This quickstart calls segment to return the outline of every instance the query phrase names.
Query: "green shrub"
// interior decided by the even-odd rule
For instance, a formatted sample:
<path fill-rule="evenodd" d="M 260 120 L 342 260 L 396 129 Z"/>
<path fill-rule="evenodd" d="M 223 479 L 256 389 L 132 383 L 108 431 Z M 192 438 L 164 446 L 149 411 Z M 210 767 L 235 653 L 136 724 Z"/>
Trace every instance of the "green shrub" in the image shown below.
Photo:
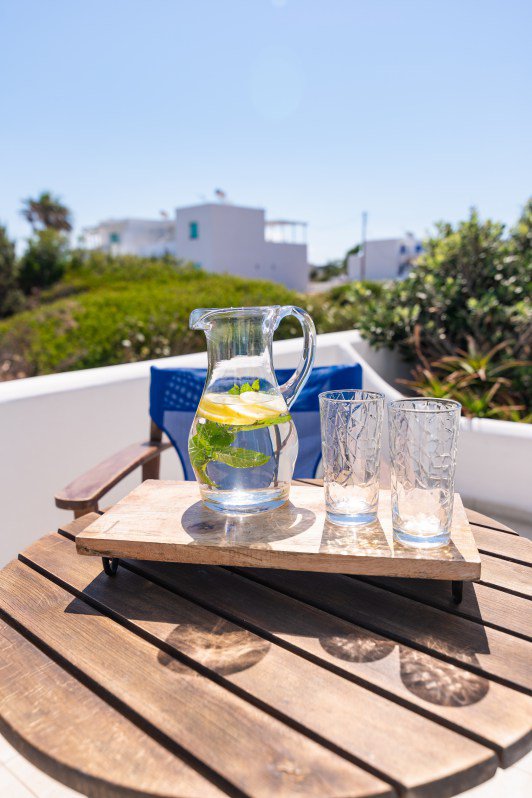
<path fill-rule="evenodd" d="M 364 305 L 381 297 L 384 290 L 383 284 L 367 281 L 344 284 L 329 290 L 328 292 L 306 296 L 300 300 L 313 318 L 318 332 L 323 333 L 348 330 L 352 330 L 358 327 L 363 311 Z"/>
<path fill-rule="evenodd" d="M 58 299 L 48 295 L 47 302 L 35 310 L 24 312 L 0 324 L 0 361 L 4 361 L 4 377 L 26 376 L 102 366 L 204 350 L 205 346 L 204 334 L 187 329 L 190 312 L 196 307 L 283 304 L 298 304 L 298 295 L 279 285 L 262 281 L 249 281 L 224 275 L 210 275 L 186 266 L 178 268 L 169 264 L 155 262 L 148 264 L 148 272 L 141 276 L 142 262 L 128 264 L 133 267 L 126 280 L 125 264 L 114 264 L 112 272 L 103 279 L 68 267 L 65 280 L 51 292 L 75 286 L 75 294 Z M 286 337 L 301 334 L 297 320 L 287 319 L 280 327 L 279 336 Z"/>
<path fill-rule="evenodd" d="M 505 238 L 503 225 L 489 220 L 482 223 L 474 210 L 468 220 L 455 226 L 439 222 L 436 235 L 425 243 L 424 251 L 406 280 L 390 285 L 362 306 L 359 321 L 360 332 L 374 345 L 398 349 L 405 359 L 415 365 L 414 378 L 417 391 L 433 396 L 437 379 L 451 391 L 444 358 L 455 357 L 458 350 L 475 358 L 489 358 L 495 368 L 509 360 L 518 360 L 504 376 L 509 383 L 507 396 L 528 415 L 532 402 L 531 369 L 529 363 L 532 338 L 532 306 L 530 301 L 532 285 L 532 199 L 515 228 Z M 479 377 L 468 383 L 465 398 L 485 415 L 501 405 L 499 387 L 489 398 L 489 403 L 474 403 L 477 398 L 486 397 L 486 386 Z M 516 410 L 512 409 L 506 415 L 515 419 Z"/>
<path fill-rule="evenodd" d="M 20 261 L 19 282 L 21 287 L 27 295 L 35 289 L 45 288 L 57 282 L 64 274 L 68 259 L 68 241 L 62 233 L 50 228 L 46 228 L 35 233 L 34 237 L 29 240 L 27 249 Z"/>
<path fill-rule="evenodd" d="M 15 249 L 15 244 L 8 237 L 5 227 L 0 225 L 0 318 L 9 316 L 22 309 L 24 302 L 22 294 L 18 286 L 18 270 Z"/>

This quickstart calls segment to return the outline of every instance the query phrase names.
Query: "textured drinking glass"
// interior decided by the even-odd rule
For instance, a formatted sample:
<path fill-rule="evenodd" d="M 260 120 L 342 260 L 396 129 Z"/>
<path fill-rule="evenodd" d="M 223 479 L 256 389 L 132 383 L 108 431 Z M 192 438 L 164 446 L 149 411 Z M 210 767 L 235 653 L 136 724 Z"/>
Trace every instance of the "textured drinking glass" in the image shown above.
<path fill-rule="evenodd" d="M 449 542 L 454 498 L 454 482 L 457 444 L 461 406 L 458 402 L 441 399 L 418 398 L 398 400 L 389 405 L 389 431 L 391 464 L 392 520 L 395 538 L 407 545 L 422 548 L 429 548 L 445 545 Z"/>
<path fill-rule="evenodd" d="M 384 405 L 384 395 L 361 390 L 347 389 L 322 393 L 319 397 L 320 407 L 324 483 L 327 517 L 335 524 L 364 524 L 376 520 L 378 503 L 381 437 Z"/>

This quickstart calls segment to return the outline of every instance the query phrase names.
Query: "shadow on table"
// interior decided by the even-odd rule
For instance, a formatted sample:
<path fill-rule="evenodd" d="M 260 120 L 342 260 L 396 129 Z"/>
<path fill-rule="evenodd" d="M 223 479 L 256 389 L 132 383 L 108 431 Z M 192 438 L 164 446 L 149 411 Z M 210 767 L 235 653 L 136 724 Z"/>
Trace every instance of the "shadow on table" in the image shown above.
<path fill-rule="evenodd" d="M 193 539 L 190 545 L 218 546 L 242 546 L 263 549 L 271 548 L 270 544 L 276 541 L 289 539 L 306 531 L 314 524 L 316 516 L 312 510 L 296 506 L 290 502 L 272 512 L 265 513 L 259 518 L 253 515 L 225 516 L 207 509 L 199 500 L 186 510 L 182 517 L 182 523 L 186 532 Z"/>
<path fill-rule="evenodd" d="M 320 637 L 320 643 L 325 651 L 333 657 L 352 663 L 374 663 L 389 657 L 398 657 L 400 681 L 408 691 L 427 702 L 438 705 L 454 707 L 467 706 L 481 700 L 489 691 L 489 681 L 478 675 L 415 649 L 402 645 L 364 630 L 358 630 L 350 634 L 328 635 Z M 479 666 L 477 657 L 473 654 L 467 658 L 466 664 Z"/>
<path fill-rule="evenodd" d="M 230 623 L 220 618 L 192 624 L 182 624 L 174 628 L 166 638 L 165 643 L 220 675 L 225 676 L 251 668 L 263 659 L 272 645 L 268 641 Z M 159 663 L 173 670 L 183 670 L 182 664 L 169 653 L 161 650 L 158 655 Z"/>
<path fill-rule="evenodd" d="M 480 669 L 479 654 L 490 652 L 483 625 L 461 619 L 382 589 L 376 580 L 371 584 L 338 575 L 251 569 L 240 569 L 235 573 L 216 567 L 146 562 L 135 562 L 120 566 L 117 577 L 111 579 L 102 573 L 88 583 L 83 592 L 87 600 L 116 618 L 122 616 L 127 627 L 137 627 L 142 636 L 159 645 L 158 663 L 174 671 L 191 673 L 183 656 L 224 677 L 256 666 L 271 650 L 270 638 L 277 635 L 294 646 L 309 650 L 316 656 L 313 638 L 317 641 L 328 659 L 345 663 L 344 671 L 374 682 L 376 673 L 380 674 L 378 681 L 393 692 L 399 687 L 398 680 L 408 692 L 428 703 L 451 707 L 468 706 L 481 700 L 489 690 L 489 681 L 469 669 Z M 367 627 L 388 627 L 400 637 L 409 637 L 430 654 L 394 640 Z M 71 613 L 93 614 L 97 611 L 83 601 L 75 598 L 66 610 Z M 315 603 L 325 611 L 316 610 L 306 602 L 313 579 L 316 586 Z M 247 627 L 264 631 L 264 635 L 250 631 Z M 292 599 L 300 594 L 303 585 L 303 600 Z M 391 587 L 394 580 L 386 580 L 384 587 Z M 224 596 L 217 610 L 217 596 Z M 464 663 L 464 669 L 448 660 Z M 245 627 L 238 623 L 240 617 L 245 618 Z M 257 581 L 267 584 L 267 591 Z"/>

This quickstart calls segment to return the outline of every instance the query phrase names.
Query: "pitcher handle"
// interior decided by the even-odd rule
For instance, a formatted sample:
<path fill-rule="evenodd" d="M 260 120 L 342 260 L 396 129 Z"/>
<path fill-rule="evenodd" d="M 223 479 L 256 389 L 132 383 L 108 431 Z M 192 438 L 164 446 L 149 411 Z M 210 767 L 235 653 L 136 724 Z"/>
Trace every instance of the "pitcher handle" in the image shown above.
<path fill-rule="evenodd" d="M 316 346 L 316 332 L 314 323 L 311 317 L 304 309 L 293 306 L 287 306 L 282 309 L 278 320 L 292 315 L 296 317 L 300 323 L 303 330 L 304 339 L 303 344 L 303 350 L 301 358 L 297 368 L 291 378 L 280 387 L 281 394 L 284 398 L 288 408 L 292 405 L 307 381 L 310 372 L 314 363 Z"/>

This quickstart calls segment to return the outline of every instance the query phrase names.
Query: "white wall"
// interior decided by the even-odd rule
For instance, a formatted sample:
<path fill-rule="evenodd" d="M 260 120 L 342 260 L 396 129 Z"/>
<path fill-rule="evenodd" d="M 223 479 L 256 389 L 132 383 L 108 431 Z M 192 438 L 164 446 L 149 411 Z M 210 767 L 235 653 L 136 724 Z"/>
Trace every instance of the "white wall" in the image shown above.
<path fill-rule="evenodd" d="M 175 255 L 175 221 L 162 220 L 124 219 L 122 220 L 107 220 L 96 226 L 84 230 L 85 239 L 89 248 L 95 248 L 115 254 L 130 254 L 145 257 L 159 257 L 167 253 Z M 111 234 L 118 234 L 120 241 L 111 244 L 110 238 Z"/>
<path fill-rule="evenodd" d="M 420 243 L 413 237 L 407 236 L 403 238 L 374 240 L 367 242 L 365 246 L 365 279 L 372 280 L 378 280 L 401 279 L 408 274 L 408 270 L 399 272 L 400 266 L 409 259 L 413 259 L 420 253 L 415 249 Z M 360 253 L 348 257 L 348 275 L 351 280 L 360 280 L 363 257 Z M 404 251 L 400 252 L 402 247 Z"/>
<path fill-rule="evenodd" d="M 206 354 L 195 354 L 159 360 L 58 374 L 0 383 L 0 439 L 2 447 L 0 462 L 0 566 L 42 534 L 55 529 L 61 521 L 70 520 L 72 514 L 54 507 L 53 496 L 56 491 L 99 462 L 129 444 L 147 439 L 149 426 L 149 370 L 152 363 L 183 367 L 206 367 Z M 274 344 L 276 367 L 288 367 L 296 365 L 303 344 L 299 341 L 281 341 Z M 167 479 L 181 478 L 177 455 L 171 450 L 163 454 L 162 476 Z M 111 492 L 104 502 L 111 503 L 138 484 L 141 471 L 137 471 Z M 338 362 L 343 352 L 335 346 L 324 346 L 320 343 L 317 364 L 326 365 Z"/>
<path fill-rule="evenodd" d="M 306 292 L 309 280 L 309 267 L 307 261 L 306 245 L 288 243 L 264 242 L 264 257 L 260 269 L 256 271 L 256 276 L 261 278 L 283 283 L 289 288 L 301 292 Z"/>
<path fill-rule="evenodd" d="M 71 517 L 66 511 L 55 509 L 53 494 L 73 479 L 118 450 L 134 442 L 148 439 L 148 414 L 149 362 L 144 362 L 26 379 L 0 384 L 0 439 L 2 446 L 0 465 L 0 565 L 37 538 Z M 532 515 L 531 465 L 532 459 L 532 425 L 479 419 L 462 419 L 458 454 L 457 485 L 469 506 L 502 518 L 529 519 Z M 389 401 L 401 395 L 383 377 L 392 378 L 397 371 L 393 356 L 387 359 L 388 368 L 379 373 L 372 366 L 382 364 L 382 353 L 376 353 L 355 331 L 318 336 L 317 365 L 361 362 L 363 369 L 363 384 L 366 389 L 382 391 Z M 302 339 L 274 343 L 275 366 L 295 367 L 301 353 Z M 185 367 L 206 367 L 206 355 L 198 354 L 153 361 L 161 365 Z M 176 455 L 170 450 L 163 455 L 162 477 L 168 479 L 181 477 Z M 110 493 L 102 504 L 112 503 L 139 482 L 140 472 L 136 472 Z M 384 458 L 387 450 L 387 438 L 384 434 Z M 387 468 L 383 472 L 383 483 L 387 478 Z"/>
<path fill-rule="evenodd" d="M 263 209 L 245 208 L 223 203 L 209 203 L 176 210 L 176 250 L 179 257 L 197 263 L 208 272 L 225 273 L 243 277 L 265 279 L 281 283 L 295 290 L 304 291 L 308 283 L 307 249 L 306 244 L 276 243 L 265 240 L 265 215 Z M 196 222 L 198 226 L 198 239 L 191 239 L 189 233 L 190 222 Z"/>
<path fill-rule="evenodd" d="M 205 203 L 200 205 L 176 209 L 176 221 L 129 219 L 104 221 L 100 225 L 84 230 L 88 247 L 118 254 L 132 254 L 148 257 L 156 257 L 169 253 L 185 260 L 194 262 L 207 271 L 217 273 L 226 273 L 247 278 L 268 279 L 298 291 L 306 291 L 309 275 L 306 244 L 270 242 L 265 240 L 265 214 L 263 209 L 241 207 L 222 203 Z M 191 222 L 198 224 L 198 237 L 191 240 L 189 231 Z M 110 234 L 119 234 L 120 242 L 110 244 Z"/>

